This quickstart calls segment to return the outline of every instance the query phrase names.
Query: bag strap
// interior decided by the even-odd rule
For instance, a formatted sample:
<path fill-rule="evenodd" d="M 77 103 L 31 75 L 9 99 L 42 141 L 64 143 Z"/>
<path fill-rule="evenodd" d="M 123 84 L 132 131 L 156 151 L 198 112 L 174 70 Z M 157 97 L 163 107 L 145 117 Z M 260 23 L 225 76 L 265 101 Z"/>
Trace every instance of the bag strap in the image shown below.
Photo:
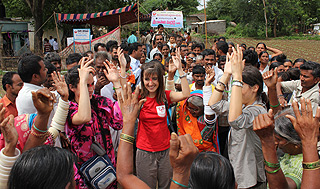
<path fill-rule="evenodd" d="M 172 125 L 171 117 L 169 112 L 169 108 L 167 100 L 164 101 L 167 114 L 167 118 L 169 122 L 168 127 L 168 128 L 171 134 L 173 132 L 177 133 L 174 129 Z"/>

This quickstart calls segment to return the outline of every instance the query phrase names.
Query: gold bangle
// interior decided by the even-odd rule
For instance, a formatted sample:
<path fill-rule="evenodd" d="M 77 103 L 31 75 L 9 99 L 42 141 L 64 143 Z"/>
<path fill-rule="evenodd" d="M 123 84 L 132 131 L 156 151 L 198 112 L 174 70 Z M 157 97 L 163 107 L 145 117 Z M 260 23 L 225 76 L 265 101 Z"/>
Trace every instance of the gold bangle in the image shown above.
<path fill-rule="evenodd" d="M 125 139 L 120 138 L 120 140 L 128 143 L 133 145 L 133 143 Z"/>
<path fill-rule="evenodd" d="M 36 133 L 32 128 L 31 130 L 31 134 L 36 137 L 39 138 L 48 138 L 49 137 L 49 133 L 48 132 L 40 134 Z"/>
<path fill-rule="evenodd" d="M 125 140 L 133 143 L 135 140 L 136 139 L 132 136 L 122 133 L 120 135 L 120 139 L 124 139 Z"/>

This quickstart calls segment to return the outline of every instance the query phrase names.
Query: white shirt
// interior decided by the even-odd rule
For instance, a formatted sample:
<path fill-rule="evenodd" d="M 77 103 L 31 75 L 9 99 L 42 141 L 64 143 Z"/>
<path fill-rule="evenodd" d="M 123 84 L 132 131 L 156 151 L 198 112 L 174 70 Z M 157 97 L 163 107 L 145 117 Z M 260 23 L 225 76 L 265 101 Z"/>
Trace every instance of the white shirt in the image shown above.
<path fill-rule="evenodd" d="M 113 88 L 113 84 L 111 81 L 110 83 L 106 85 L 102 88 L 101 87 L 100 94 L 100 95 L 105 97 L 108 98 L 114 102 L 117 100 L 114 100 L 113 95 L 114 91 Z M 98 77 L 94 76 L 94 84 L 98 83 L 97 82 L 97 78 Z"/>
<path fill-rule="evenodd" d="M 53 45 L 54 39 L 50 39 L 49 42 L 51 45 L 52 47 Z"/>
<path fill-rule="evenodd" d="M 24 85 L 21 90 L 20 90 L 16 99 L 16 105 L 18 113 L 18 115 L 26 114 L 30 114 L 37 113 L 37 111 L 35 107 L 34 106 L 32 98 L 32 91 L 36 91 L 43 88 L 42 86 L 38 86 L 30 83 L 24 83 Z"/>
<path fill-rule="evenodd" d="M 130 65 L 136 80 L 136 84 L 139 84 L 140 82 L 140 78 L 141 72 L 140 65 L 141 67 L 140 61 L 131 56 L 130 55 L 131 60 Z"/>
<path fill-rule="evenodd" d="M 156 47 L 157 48 L 152 49 L 150 53 L 150 59 L 153 60 L 153 57 L 155 53 L 160 53 L 161 54 L 160 50 Z"/>
<path fill-rule="evenodd" d="M 59 49 L 58 44 L 56 41 L 54 41 L 52 47 L 53 45 L 53 50 L 56 51 Z"/>
<path fill-rule="evenodd" d="M 262 70 L 259 70 L 261 74 L 265 73 L 265 72 L 269 71 L 269 65 L 268 65 L 263 69 L 265 70 L 260 71 Z M 267 95 L 268 91 L 268 87 L 266 86 L 264 82 L 263 83 L 263 93 L 264 91 Z"/>

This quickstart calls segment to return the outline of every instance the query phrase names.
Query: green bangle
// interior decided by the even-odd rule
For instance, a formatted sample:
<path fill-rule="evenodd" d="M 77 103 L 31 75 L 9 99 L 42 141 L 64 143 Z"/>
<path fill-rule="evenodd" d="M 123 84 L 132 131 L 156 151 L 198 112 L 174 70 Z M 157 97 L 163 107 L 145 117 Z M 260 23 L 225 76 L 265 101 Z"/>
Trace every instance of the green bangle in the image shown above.
<path fill-rule="evenodd" d="M 191 188 L 191 186 L 189 185 L 187 186 L 180 183 L 176 181 L 171 178 L 171 181 L 180 186 L 186 188 Z"/>
<path fill-rule="evenodd" d="M 272 168 L 279 168 L 280 167 L 280 163 L 272 163 L 268 162 L 265 160 L 264 159 L 264 163 L 267 167 Z"/>
<path fill-rule="evenodd" d="M 41 130 L 36 127 L 34 123 L 33 124 L 33 128 L 38 131 L 42 133 L 46 133 L 47 131 L 48 130 L 43 131 L 45 130 Z"/>
<path fill-rule="evenodd" d="M 320 168 L 320 160 L 313 162 L 302 162 L 303 169 L 307 169 L 312 170 Z"/>
<path fill-rule="evenodd" d="M 280 102 L 278 102 L 278 104 L 273 106 L 273 105 L 270 104 L 270 107 L 276 108 L 276 107 L 280 106 Z"/>
<path fill-rule="evenodd" d="M 272 174 L 276 173 L 282 168 L 280 167 L 275 170 L 273 171 L 268 171 L 266 170 L 267 173 Z"/>

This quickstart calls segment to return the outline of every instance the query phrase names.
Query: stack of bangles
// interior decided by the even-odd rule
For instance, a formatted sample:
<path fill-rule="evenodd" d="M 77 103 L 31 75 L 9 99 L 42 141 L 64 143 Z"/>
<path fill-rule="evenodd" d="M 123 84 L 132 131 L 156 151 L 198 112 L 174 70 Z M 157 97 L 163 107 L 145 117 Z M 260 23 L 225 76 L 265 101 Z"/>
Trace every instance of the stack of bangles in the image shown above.
<path fill-rule="evenodd" d="M 320 168 L 320 160 L 313 162 L 302 162 L 303 169 L 306 170 L 316 170 Z"/>
<path fill-rule="evenodd" d="M 43 138 L 41 139 L 49 137 L 50 133 L 49 134 L 48 130 L 41 130 L 36 127 L 34 123 L 33 124 L 31 130 L 31 134 L 36 137 L 39 138 Z"/>
<path fill-rule="evenodd" d="M 268 162 L 265 160 L 264 159 L 264 163 L 266 167 L 273 168 L 277 168 L 273 171 L 268 171 L 266 170 L 267 173 L 272 174 L 276 173 L 281 169 L 280 164 L 281 163 L 272 163 Z"/>
<path fill-rule="evenodd" d="M 218 85 L 215 87 L 215 89 L 218 93 L 219 92 L 223 93 L 225 91 L 221 89 L 219 89 L 217 87 Z M 224 89 L 226 88 L 226 84 L 222 83 L 224 82 L 219 81 L 216 83 L 219 84 L 224 87 Z"/>
<path fill-rule="evenodd" d="M 240 80 L 232 80 L 231 85 L 232 86 L 244 87 L 243 86 L 243 82 Z"/>
<path fill-rule="evenodd" d="M 121 140 L 128 143 L 133 144 L 135 140 L 136 139 L 132 136 L 122 133 L 120 135 L 120 140 Z"/>

